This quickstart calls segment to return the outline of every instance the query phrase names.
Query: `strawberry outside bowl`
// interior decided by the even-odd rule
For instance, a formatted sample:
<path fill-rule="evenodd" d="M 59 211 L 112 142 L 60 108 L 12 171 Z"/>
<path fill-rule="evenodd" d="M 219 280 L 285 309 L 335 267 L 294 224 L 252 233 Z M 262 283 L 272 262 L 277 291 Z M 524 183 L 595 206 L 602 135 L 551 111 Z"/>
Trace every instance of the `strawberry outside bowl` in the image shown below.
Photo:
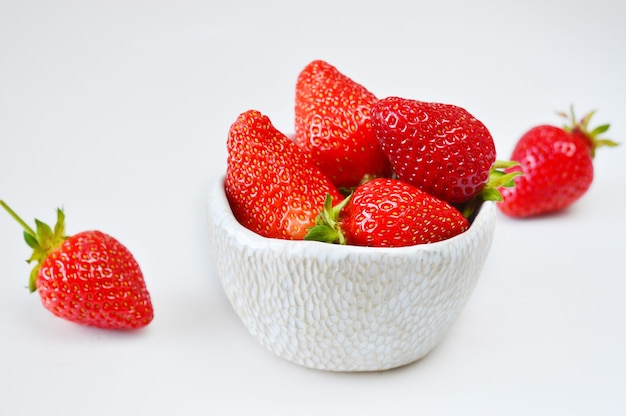
<path fill-rule="evenodd" d="M 222 177 L 210 191 L 208 207 L 209 236 L 212 253 L 223 289 L 234 310 L 254 338 L 269 351 L 291 362 L 310 368 L 331 371 L 381 371 L 409 364 L 425 356 L 439 343 L 461 312 L 476 285 L 491 247 L 496 222 L 496 208 L 493 202 L 484 202 L 469 229 L 458 236 L 436 243 L 398 248 L 379 248 L 336 245 L 310 241 L 294 241 L 265 238 L 243 227 L 234 217 L 228 203 Z"/>

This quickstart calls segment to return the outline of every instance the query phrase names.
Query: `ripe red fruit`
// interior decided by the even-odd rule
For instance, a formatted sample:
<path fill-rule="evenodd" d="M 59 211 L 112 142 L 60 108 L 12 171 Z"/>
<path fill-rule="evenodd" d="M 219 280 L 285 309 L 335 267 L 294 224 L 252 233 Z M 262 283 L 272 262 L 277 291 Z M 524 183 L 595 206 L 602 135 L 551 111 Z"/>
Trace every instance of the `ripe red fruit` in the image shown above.
<path fill-rule="evenodd" d="M 295 106 L 295 140 L 312 158 L 337 187 L 351 188 L 357 186 L 365 176 L 372 177 L 391 176 L 391 170 L 389 162 L 382 150 L 371 127 L 370 116 L 372 106 L 377 102 L 377 98 L 371 92 L 342 73 L 335 67 L 324 61 L 316 60 L 307 65 L 299 74 L 296 85 Z"/>
<path fill-rule="evenodd" d="M 490 171 L 496 160 L 495 144 L 489 131 L 481 122 L 464 109 L 455 105 L 425 102 L 397 97 L 388 97 L 377 102 L 372 109 L 372 126 L 398 178 L 418 187 L 431 194 L 452 204 L 462 204 L 472 199 L 482 191 L 488 181 Z"/>
<path fill-rule="evenodd" d="M 61 209 L 57 209 L 57 221 L 54 229 L 36 219 L 36 230 L 31 229 L 16 213 L 1 200 L 1 205 L 22 225 L 26 242 L 34 250 L 29 262 L 36 263 L 31 273 L 29 285 L 31 292 L 38 291 L 44 306 L 56 316 L 77 323 L 107 329 L 134 329 L 144 327 L 152 321 L 154 315 L 151 300 L 140 267 L 128 249 L 114 238 L 99 231 L 87 231 L 65 237 L 64 214 Z"/>
<path fill-rule="evenodd" d="M 569 206 L 582 197 L 590 187 L 594 177 L 593 160 L 596 148 L 602 146 L 614 146 L 618 143 L 597 137 L 608 130 L 609 124 L 599 126 L 592 131 L 588 131 L 588 124 L 593 112 L 577 121 L 572 110 L 570 120 L 572 124 L 563 128 L 550 125 L 540 125 L 532 128 L 521 137 L 513 150 L 511 158 L 520 164 L 508 169 L 509 172 L 520 171 L 524 174 L 515 179 L 515 187 L 501 189 L 503 202 L 497 204 L 503 213 L 513 217 L 529 217 L 559 211 Z M 561 113 L 563 117 L 568 118 L 567 114 Z"/>
<path fill-rule="evenodd" d="M 459 211 L 444 201 L 440 200 L 409 184 L 399 180 L 386 178 L 377 178 L 362 184 L 354 190 L 353 194 L 340 203 L 333 207 L 331 198 L 326 199 L 324 211 L 320 215 L 317 226 L 310 231 L 305 239 L 310 240 L 361 246 L 386 247 L 398 247 L 437 242 L 447 239 L 466 231 L 469 227 L 469 222 Z"/>
<path fill-rule="evenodd" d="M 265 237 L 285 239 L 303 239 L 308 229 L 314 225 L 316 217 L 323 205 L 327 193 L 338 199 L 343 198 L 336 188 L 308 156 L 290 139 L 274 127 L 268 117 L 255 110 L 250 110 L 241 114 L 231 126 L 227 142 L 228 157 L 225 184 L 225 192 L 234 215 L 243 226 Z"/>

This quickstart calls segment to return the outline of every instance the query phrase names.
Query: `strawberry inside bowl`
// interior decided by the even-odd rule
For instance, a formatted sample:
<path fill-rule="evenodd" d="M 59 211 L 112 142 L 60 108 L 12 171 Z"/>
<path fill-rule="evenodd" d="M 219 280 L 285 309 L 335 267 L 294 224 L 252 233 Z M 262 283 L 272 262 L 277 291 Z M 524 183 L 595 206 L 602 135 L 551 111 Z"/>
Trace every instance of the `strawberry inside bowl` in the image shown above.
<path fill-rule="evenodd" d="M 289 361 L 306 367 L 331 371 L 374 371 L 390 369 L 411 363 L 425 356 L 440 342 L 463 309 L 475 287 L 491 247 L 496 222 L 496 208 L 494 202 L 483 202 L 467 231 L 440 242 L 393 248 L 380 248 L 330 244 L 312 241 L 294 241 L 263 237 L 241 225 L 234 216 L 224 190 L 224 179 L 220 178 L 210 193 L 208 207 L 209 234 L 212 253 L 223 289 L 233 308 L 253 337 L 268 350 Z"/>

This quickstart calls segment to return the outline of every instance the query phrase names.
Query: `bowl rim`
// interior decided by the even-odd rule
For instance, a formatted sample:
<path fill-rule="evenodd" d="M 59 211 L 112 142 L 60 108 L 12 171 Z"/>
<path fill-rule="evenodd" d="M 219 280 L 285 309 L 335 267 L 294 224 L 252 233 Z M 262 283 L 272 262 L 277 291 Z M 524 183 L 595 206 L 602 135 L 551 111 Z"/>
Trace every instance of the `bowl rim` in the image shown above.
<path fill-rule="evenodd" d="M 333 255 L 378 253 L 392 255 L 408 255 L 420 251 L 436 251 L 445 246 L 459 244 L 464 240 L 471 239 L 473 235 L 480 232 L 484 227 L 495 223 L 496 215 L 496 204 L 492 201 L 484 201 L 479 208 L 469 228 L 464 232 L 448 239 L 431 243 L 400 247 L 375 247 L 333 244 L 315 241 L 299 240 L 291 240 L 265 237 L 246 228 L 237 220 L 233 214 L 226 196 L 224 185 L 226 177 L 222 174 L 213 186 L 209 194 L 208 203 L 208 212 L 214 223 L 219 224 L 242 245 L 278 250 L 293 250 L 296 246 L 299 252 L 305 253 L 307 249 L 314 249 L 317 254 L 326 247 Z"/>

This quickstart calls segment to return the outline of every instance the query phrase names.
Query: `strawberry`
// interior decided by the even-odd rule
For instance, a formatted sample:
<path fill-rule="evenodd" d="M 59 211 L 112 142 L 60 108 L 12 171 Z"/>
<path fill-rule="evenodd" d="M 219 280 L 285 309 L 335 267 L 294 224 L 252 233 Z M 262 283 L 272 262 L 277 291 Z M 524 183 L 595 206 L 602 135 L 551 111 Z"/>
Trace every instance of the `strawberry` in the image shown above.
<path fill-rule="evenodd" d="M 54 229 L 39 220 L 35 220 L 36 226 L 35 230 L 28 226 L 7 204 L 0 200 L 0 204 L 22 225 L 26 242 L 34 251 L 28 262 L 36 262 L 30 276 L 29 287 L 31 292 L 38 291 L 44 307 L 56 316 L 77 323 L 107 329 L 136 329 L 147 325 L 153 320 L 153 306 L 140 268 L 130 251 L 114 238 L 99 231 L 86 231 L 67 237 L 65 233 L 65 215 L 61 209 L 57 209 L 57 221 Z"/>
<path fill-rule="evenodd" d="M 462 204 L 477 196 L 485 187 L 496 158 L 495 144 L 489 131 L 482 123 L 463 108 L 449 104 L 433 103 L 397 97 L 388 97 L 377 102 L 372 109 L 372 125 L 384 152 L 389 159 L 398 178 L 422 189 L 429 194 L 453 204 Z"/>
<path fill-rule="evenodd" d="M 352 194 L 333 207 L 331 197 L 326 198 L 324 210 L 319 216 L 317 226 L 312 229 L 304 239 L 310 240 L 361 246 L 390 247 L 397 247 L 431 243 L 447 239 L 466 231 L 469 226 L 468 220 L 455 208 L 448 203 L 426 193 L 418 188 L 397 179 L 383 178 L 375 178 L 357 187 Z"/>
<path fill-rule="evenodd" d="M 513 150 L 511 159 L 519 162 L 518 166 L 509 168 L 509 171 L 522 171 L 523 175 L 516 179 L 514 187 L 502 189 L 503 202 L 497 204 L 503 213 L 513 217 L 529 217 L 563 210 L 582 197 L 590 187 L 594 177 L 593 160 L 597 148 L 601 146 L 617 146 L 615 142 L 597 137 L 608 130 L 609 124 L 604 124 L 589 132 L 588 125 L 593 111 L 577 122 L 572 108 L 569 120 L 572 124 L 561 127 L 546 124 L 533 127 L 521 136 Z M 563 118 L 568 118 L 567 114 L 559 113 Z"/>
<path fill-rule="evenodd" d="M 255 110 L 250 110 L 239 115 L 230 128 L 227 143 L 228 156 L 225 183 L 225 192 L 234 215 L 243 226 L 265 237 L 285 239 L 302 239 L 309 228 L 315 224 L 315 219 L 323 205 L 326 194 L 330 194 L 334 198 L 342 199 L 341 195 L 329 178 L 324 175 L 310 157 L 291 140 L 275 128 L 268 117 Z"/>
<path fill-rule="evenodd" d="M 382 150 L 371 127 L 370 116 L 372 106 L 377 102 L 377 98 L 363 86 L 343 74 L 335 67 L 324 61 L 316 60 L 307 65 L 299 74 L 296 85 L 295 106 L 295 140 L 312 158 L 338 188 L 352 188 L 359 184 L 364 177 L 391 176 L 391 170 L 389 162 Z"/>

